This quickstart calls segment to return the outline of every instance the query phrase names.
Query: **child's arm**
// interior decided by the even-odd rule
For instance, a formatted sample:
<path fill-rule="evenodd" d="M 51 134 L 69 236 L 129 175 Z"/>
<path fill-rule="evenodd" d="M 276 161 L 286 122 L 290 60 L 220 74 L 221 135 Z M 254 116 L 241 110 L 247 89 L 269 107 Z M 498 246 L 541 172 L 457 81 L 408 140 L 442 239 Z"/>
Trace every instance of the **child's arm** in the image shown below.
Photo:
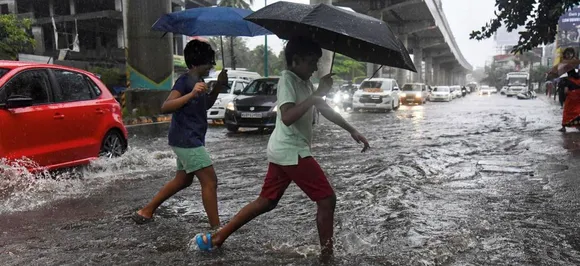
<path fill-rule="evenodd" d="M 316 107 L 325 118 L 344 129 L 350 133 L 353 139 L 359 143 L 363 142 L 364 146 L 362 152 L 365 152 L 370 146 L 368 142 L 365 137 L 361 134 L 353 127 L 339 114 L 332 109 L 326 102 L 323 101 L 316 104 Z"/>
<path fill-rule="evenodd" d="M 194 88 L 191 92 L 184 95 L 183 96 L 179 90 L 172 90 L 170 94 L 163 104 L 161 108 L 161 112 L 165 114 L 174 112 L 184 106 L 188 102 L 199 94 L 205 92 L 207 89 L 207 85 L 202 82 L 196 83 Z"/>
<path fill-rule="evenodd" d="M 282 117 L 281 118 L 282 122 L 287 126 L 291 125 L 303 116 L 309 109 L 311 107 L 319 102 L 323 102 L 322 97 L 328 93 L 332 87 L 332 76 L 335 75 L 331 73 L 321 78 L 319 88 L 312 95 L 302 102 L 298 104 L 295 104 L 296 100 L 296 96 L 293 88 L 291 88 L 292 84 L 288 83 L 284 84 L 287 88 L 283 90 L 279 91 L 278 100 L 281 105 L 279 108 Z"/>
<path fill-rule="evenodd" d="M 227 70 L 223 69 L 218 76 L 217 82 L 214 88 L 209 95 L 209 101 L 207 106 L 207 110 L 209 110 L 215 103 L 219 95 L 220 91 L 222 91 L 223 86 L 228 86 L 228 81 Z"/>

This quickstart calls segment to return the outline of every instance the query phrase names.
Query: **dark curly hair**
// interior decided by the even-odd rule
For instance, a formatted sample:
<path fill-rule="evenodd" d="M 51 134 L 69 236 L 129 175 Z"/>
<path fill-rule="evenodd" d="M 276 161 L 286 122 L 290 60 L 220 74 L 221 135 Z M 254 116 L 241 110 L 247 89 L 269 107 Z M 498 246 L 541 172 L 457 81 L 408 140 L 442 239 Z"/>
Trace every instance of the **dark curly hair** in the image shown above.
<path fill-rule="evenodd" d="M 184 50 L 184 56 L 187 67 L 190 69 L 195 66 L 210 64 L 215 65 L 215 52 L 211 46 L 211 45 L 205 42 L 197 40 L 193 40 L 188 42 Z"/>
<path fill-rule="evenodd" d="M 287 66 L 292 66 L 292 61 L 294 56 L 316 56 L 320 58 L 322 55 L 322 51 L 320 45 L 309 38 L 303 37 L 294 37 L 287 42 L 284 52 L 285 58 L 286 58 Z"/>
<path fill-rule="evenodd" d="M 569 52 L 571 52 L 573 55 L 574 58 L 576 56 L 576 52 L 574 48 L 570 47 L 567 48 L 563 51 L 562 56 L 563 57 Z"/>

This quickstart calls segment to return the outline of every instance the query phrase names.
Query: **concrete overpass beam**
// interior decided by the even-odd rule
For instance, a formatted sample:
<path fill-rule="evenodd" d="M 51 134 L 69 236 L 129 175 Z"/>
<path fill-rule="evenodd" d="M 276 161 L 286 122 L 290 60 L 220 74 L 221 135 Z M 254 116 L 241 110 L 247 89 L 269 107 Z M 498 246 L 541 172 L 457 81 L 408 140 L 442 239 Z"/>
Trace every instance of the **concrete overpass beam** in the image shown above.
<path fill-rule="evenodd" d="M 445 40 L 442 38 L 425 38 L 421 40 L 422 46 L 425 50 L 427 48 L 445 44 Z"/>
<path fill-rule="evenodd" d="M 420 20 L 422 21 L 417 21 L 405 22 L 405 23 L 400 25 L 400 26 L 395 27 L 396 32 L 398 32 L 401 34 L 411 34 L 416 33 L 427 30 L 433 29 L 437 27 L 434 21 L 430 20 Z"/>
<path fill-rule="evenodd" d="M 433 81 L 432 85 L 440 85 L 440 70 L 441 72 L 440 66 L 438 63 L 434 62 L 432 62 L 433 71 L 432 78 L 433 78 L 432 83 Z"/>
<path fill-rule="evenodd" d="M 431 57 L 435 58 L 439 57 L 452 55 L 452 53 L 450 49 L 448 48 L 444 48 L 442 49 L 423 49 L 427 51 L 428 51 Z"/>

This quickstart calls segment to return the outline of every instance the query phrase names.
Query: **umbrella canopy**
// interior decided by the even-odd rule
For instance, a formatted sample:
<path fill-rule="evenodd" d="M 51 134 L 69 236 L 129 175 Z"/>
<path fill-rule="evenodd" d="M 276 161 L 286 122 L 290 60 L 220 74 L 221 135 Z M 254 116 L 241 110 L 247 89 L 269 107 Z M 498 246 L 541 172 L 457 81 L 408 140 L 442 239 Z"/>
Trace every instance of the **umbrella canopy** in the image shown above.
<path fill-rule="evenodd" d="M 201 8 L 194 8 L 167 14 L 157 20 L 152 27 L 153 30 L 176 33 L 188 36 L 253 36 L 268 35 L 273 33 L 253 23 L 242 19 L 253 12 L 250 10 L 228 7 L 203 7 Z"/>
<path fill-rule="evenodd" d="M 336 52 L 352 58 L 356 60 L 405 69 L 416 72 L 416 69 L 405 47 L 385 22 L 366 15 L 349 11 L 327 4 L 308 5 L 279 1 L 263 8 L 246 17 L 245 20 L 253 22 L 267 29 L 283 39 L 288 39 L 299 36 L 311 38 L 320 44 L 322 48 Z"/>
<path fill-rule="evenodd" d="M 552 79 L 558 77 L 560 77 L 565 74 L 572 70 L 576 69 L 580 64 L 580 60 L 578 59 L 572 59 L 570 60 L 564 60 L 560 63 L 553 67 L 548 73 L 548 79 Z"/>

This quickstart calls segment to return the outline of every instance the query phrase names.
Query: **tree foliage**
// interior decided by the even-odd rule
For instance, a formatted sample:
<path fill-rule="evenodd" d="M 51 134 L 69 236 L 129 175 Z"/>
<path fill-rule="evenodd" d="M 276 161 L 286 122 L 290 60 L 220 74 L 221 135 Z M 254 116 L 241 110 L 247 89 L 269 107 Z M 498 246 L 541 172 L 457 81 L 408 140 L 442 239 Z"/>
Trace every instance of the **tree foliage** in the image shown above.
<path fill-rule="evenodd" d="M 6 59 L 13 60 L 17 59 L 18 53 L 34 47 L 35 41 L 29 33 L 32 23 L 30 19 L 20 19 L 13 15 L 0 15 L 0 59 Z"/>
<path fill-rule="evenodd" d="M 366 74 L 366 65 L 363 63 L 350 58 L 340 54 L 336 54 L 335 57 L 332 69 L 332 72 L 335 73 L 339 77 L 345 80 L 352 80 L 356 77 L 362 76 Z"/>
<path fill-rule="evenodd" d="M 222 0 L 219 2 L 219 6 L 224 6 L 237 8 L 246 9 L 250 9 L 251 5 L 253 4 L 253 0 L 249 0 L 247 3 L 245 0 Z M 233 37 L 229 37 L 230 41 L 230 65 L 232 69 L 236 69 L 237 65 L 238 59 L 236 56 L 236 52 L 235 48 L 233 48 L 235 44 L 235 39 L 240 39 L 235 37 L 231 36 Z"/>
<path fill-rule="evenodd" d="M 513 48 L 512 53 L 528 51 L 543 44 L 554 43 L 557 32 L 557 26 L 560 16 L 572 8 L 580 3 L 580 0 L 495 0 L 497 9 L 495 13 L 495 17 L 479 30 L 474 30 L 470 35 L 470 39 L 483 40 L 492 37 L 503 24 L 509 32 L 516 30 L 522 26 L 525 26 L 525 30 L 520 33 L 520 38 L 517 45 Z"/>

